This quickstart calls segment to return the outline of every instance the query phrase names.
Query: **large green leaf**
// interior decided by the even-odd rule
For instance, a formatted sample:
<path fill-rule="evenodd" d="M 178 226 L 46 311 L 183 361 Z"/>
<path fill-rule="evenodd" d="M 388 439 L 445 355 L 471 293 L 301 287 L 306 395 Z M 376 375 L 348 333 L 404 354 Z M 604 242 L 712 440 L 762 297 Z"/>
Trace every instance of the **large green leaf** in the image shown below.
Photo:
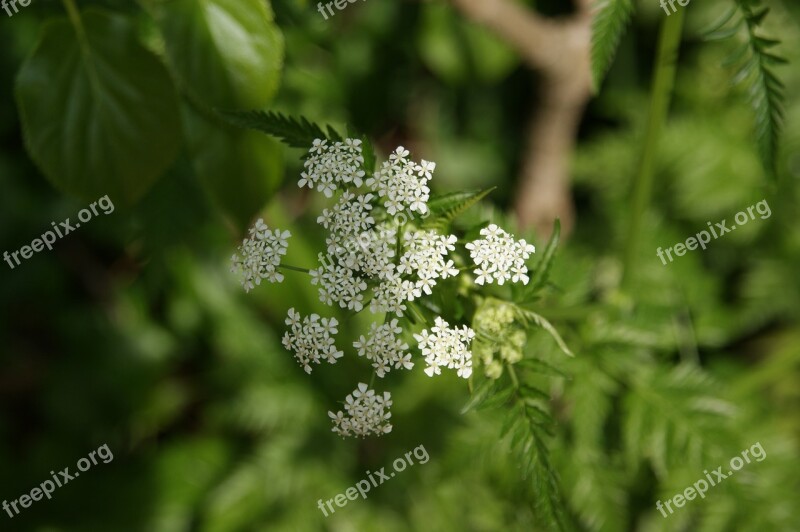
<path fill-rule="evenodd" d="M 216 205 L 227 215 L 235 221 L 239 229 L 246 227 L 257 212 L 263 207 L 280 184 L 283 173 L 283 153 L 281 144 L 272 138 L 255 131 L 230 127 L 214 117 L 205 115 L 189 105 L 184 105 L 183 114 L 187 143 L 196 173 Z"/>
<path fill-rule="evenodd" d="M 30 155 L 51 182 L 64 191 L 89 199 L 107 194 L 116 202 L 131 204 L 141 197 L 174 160 L 181 142 L 177 99 L 167 71 L 155 57 L 138 43 L 133 26 L 126 18 L 89 9 L 82 18 L 83 33 L 80 38 L 74 27 L 67 20 L 55 20 L 45 26 L 36 47 L 22 66 L 16 81 L 16 92 L 26 144 Z"/>
<path fill-rule="evenodd" d="M 247 109 L 262 108 L 271 100 L 278 88 L 283 60 L 283 37 L 273 18 L 269 3 L 264 0 L 168 0 L 154 2 L 152 11 L 163 34 L 168 61 L 181 86 L 195 101 L 208 107 L 227 109 Z"/>

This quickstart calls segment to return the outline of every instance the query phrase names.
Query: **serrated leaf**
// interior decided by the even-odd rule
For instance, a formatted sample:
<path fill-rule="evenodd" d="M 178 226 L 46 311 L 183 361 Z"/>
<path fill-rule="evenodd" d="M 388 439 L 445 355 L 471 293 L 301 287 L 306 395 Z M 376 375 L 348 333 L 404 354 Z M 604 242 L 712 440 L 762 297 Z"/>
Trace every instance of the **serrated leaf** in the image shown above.
<path fill-rule="evenodd" d="M 740 66 L 733 78 L 733 84 L 745 84 L 745 91 L 755 115 L 755 131 L 759 154 L 763 167 L 771 177 L 776 178 L 776 162 L 779 140 L 782 128 L 783 102 L 784 97 L 783 85 L 769 67 L 786 63 L 780 55 L 766 51 L 778 45 L 780 41 L 756 34 L 769 10 L 761 5 L 761 0 L 734 0 L 736 4 L 735 10 L 739 11 L 743 17 L 728 29 L 722 29 L 733 18 L 734 12 L 728 12 L 705 38 L 729 39 L 740 32 L 743 20 L 747 36 L 746 49 L 738 48 L 724 61 L 725 67 L 739 62 Z"/>
<path fill-rule="evenodd" d="M 476 406 L 477 409 L 497 408 L 507 403 L 515 393 L 515 389 L 509 386 L 494 394 L 488 395 L 486 399 Z"/>
<path fill-rule="evenodd" d="M 436 228 L 442 230 L 458 216 L 480 201 L 493 191 L 497 187 L 492 187 L 488 189 L 465 192 L 457 192 L 431 198 L 427 206 L 430 211 L 430 215 L 422 225 L 425 228 Z"/>
<path fill-rule="evenodd" d="M 562 371 L 554 366 L 542 360 L 534 358 L 525 358 L 514 365 L 529 371 L 530 371 L 544 375 L 559 377 L 566 377 L 566 374 Z"/>
<path fill-rule="evenodd" d="M 531 300 L 541 288 L 547 284 L 549 278 L 549 274 L 555 255 L 559 243 L 561 226 L 560 225 L 560 220 L 556 219 L 554 225 L 553 231 L 540 259 L 534 268 L 529 282 L 522 291 L 522 301 L 526 302 Z"/>
<path fill-rule="evenodd" d="M 181 137 L 177 98 L 169 74 L 157 58 L 139 44 L 134 26 L 127 18 L 89 9 L 81 16 L 83 31 L 81 38 L 66 19 L 57 19 L 44 26 L 36 47 L 23 64 L 16 79 L 16 94 L 26 146 L 31 156 L 47 178 L 58 188 L 88 200 L 108 194 L 116 204 L 131 205 L 143 195 L 172 163 L 177 156 Z"/>
<path fill-rule="evenodd" d="M 556 342 L 559 348 L 567 355 L 572 357 L 574 355 L 569 349 L 553 325 L 541 315 L 531 310 L 514 305 L 514 309 L 517 316 L 527 325 L 533 324 L 543 329 L 551 335 Z"/>
<path fill-rule="evenodd" d="M 485 379 L 475 390 L 470 398 L 461 410 L 462 415 L 475 408 L 481 404 L 492 392 L 496 381 L 489 379 Z"/>
<path fill-rule="evenodd" d="M 594 89 L 598 90 L 603 78 L 609 69 L 633 10 L 633 0 L 601 0 L 596 3 L 594 18 L 592 24 L 592 41 L 591 58 Z"/>
<path fill-rule="evenodd" d="M 328 127 L 328 133 L 324 132 L 320 126 L 311 122 L 304 117 L 291 117 L 278 112 L 250 110 L 251 111 L 219 111 L 219 113 L 226 121 L 235 126 L 257 130 L 279 139 L 290 147 L 310 149 L 315 139 L 326 139 L 333 142 L 341 139 L 337 132 L 335 137 L 331 136 L 332 128 Z"/>

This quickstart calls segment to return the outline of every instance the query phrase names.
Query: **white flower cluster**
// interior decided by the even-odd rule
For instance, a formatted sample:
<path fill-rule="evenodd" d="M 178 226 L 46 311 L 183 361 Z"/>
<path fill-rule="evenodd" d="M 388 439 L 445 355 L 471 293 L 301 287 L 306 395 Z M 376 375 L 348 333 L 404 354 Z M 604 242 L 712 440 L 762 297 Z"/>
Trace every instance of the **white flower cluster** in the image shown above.
<path fill-rule="evenodd" d="M 428 183 L 436 164 L 425 161 L 418 165 L 408 159 L 409 152 L 400 146 L 374 176 L 366 180 L 366 186 L 372 188 L 372 193 L 361 194 L 347 189 L 332 208 L 324 210 L 316 221 L 329 232 L 326 238 L 327 254 L 319 254 L 321 266 L 311 271 L 312 283 L 319 286 L 320 300 L 330 305 L 337 304 L 341 307 L 359 312 L 365 304 L 365 291 L 370 287 L 374 288 L 369 307 L 372 313 L 392 312 L 401 317 L 406 309 L 405 303 L 432 292 L 438 278 L 446 278 L 458 274 L 452 260 L 445 260 L 447 253 L 455 249 L 456 236 L 442 236 L 433 231 L 405 232 L 399 246 L 402 253 L 398 267 L 394 263 L 398 246 L 397 229 L 409 221 L 403 212 L 398 217 L 406 218 L 404 222 L 384 222 L 377 224 L 372 212 L 372 202 L 377 196 L 384 198 L 387 213 L 394 214 L 407 209 L 425 215 L 429 212 L 426 204 L 429 198 Z M 336 164 L 324 161 L 346 159 L 350 165 L 364 160 L 339 154 L 346 146 L 360 152 L 360 144 L 356 140 L 349 139 L 331 146 L 318 139 L 308 154 L 314 171 L 304 175 L 300 186 L 313 182 L 313 186 L 324 182 L 361 184 L 360 175 L 355 177 L 352 171 L 340 179 L 335 175 Z"/>
<path fill-rule="evenodd" d="M 394 319 L 380 326 L 376 323 L 372 323 L 370 331 L 366 337 L 362 335 L 353 345 L 358 351 L 359 356 L 363 356 L 372 362 L 372 366 L 376 371 L 377 376 L 383 378 L 385 374 L 391 371 L 392 366 L 396 369 L 411 369 L 414 365 L 411 361 L 411 355 L 405 351 L 409 348 L 408 344 L 401 341 L 395 336 L 402 333 L 402 328 L 398 326 L 398 320 Z"/>
<path fill-rule="evenodd" d="M 287 252 L 288 246 L 287 240 L 292 234 L 288 231 L 281 231 L 276 229 L 272 232 L 262 219 L 258 219 L 254 225 L 249 229 L 249 237 L 244 239 L 238 250 L 238 254 L 233 254 L 231 272 L 240 274 L 241 283 L 247 293 L 265 279 L 271 282 L 281 282 L 285 278 L 278 270 L 282 257 Z"/>
<path fill-rule="evenodd" d="M 416 271 L 419 279 L 416 283 L 415 297 L 421 297 L 420 290 L 431 296 L 431 287 L 435 285 L 437 277 L 443 279 L 457 275 L 458 271 L 452 260 L 445 261 L 448 251 L 454 251 L 457 237 L 453 235 L 446 236 L 440 235 L 434 231 L 416 231 L 412 233 L 405 233 L 404 240 L 406 250 L 396 271 L 400 274 L 411 273 Z"/>
<path fill-rule="evenodd" d="M 315 188 L 329 198 L 333 195 L 339 184 L 353 184 L 357 187 L 361 187 L 365 173 L 360 167 L 364 162 L 361 145 L 361 140 L 348 138 L 343 142 L 335 142 L 329 145 L 327 140 L 315 139 L 304 164 L 305 171 L 301 173 L 301 178 L 298 183 L 299 187 Z"/>
<path fill-rule="evenodd" d="M 386 198 L 384 205 L 388 213 L 392 215 L 402 211 L 406 208 L 421 214 L 426 214 L 430 190 L 426 183 L 432 178 L 432 173 L 435 169 L 435 163 L 422 160 L 421 164 L 408 160 L 409 151 L 400 145 L 390 157 L 389 161 L 384 162 L 381 169 L 372 177 L 366 180 L 367 187 L 373 187 L 381 198 Z"/>
<path fill-rule="evenodd" d="M 342 410 L 335 414 L 331 411 L 328 412 L 329 417 L 333 420 L 334 426 L 331 430 L 343 437 L 348 436 L 357 436 L 364 437 L 372 434 L 381 435 L 391 432 L 392 426 L 388 421 L 391 417 L 389 410 L 392 404 L 390 392 L 384 392 L 382 396 L 369 389 L 365 383 L 359 383 L 357 389 L 347 396 L 345 402 L 346 417 Z"/>
<path fill-rule="evenodd" d="M 337 359 L 343 357 L 343 352 L 336 349 L 334 338 L 330 335 L 338 333 L 337 327 L 338 323 L 335 318 L 325 319 L 314 313 L 301 320 L 302 316 L 292 308 L 290 308 L 285 323 L 291 327 L 291 331 L 285 333 L 282 340 L 283 345 L 287 350 L 295 352 L 295 358 L 309 375 L 312 371 L 310 363 L 319 364 L 322 359 L 332 364 L 336 363 Z"/>
<path fill-rule="evenodd" d="M 336 264 L 333 256 L 324 257 L 321 253 L 319 257 L 322 266 L 309 272 L 312 277 L 311 284 L 320 286 L 319 290 L 320 300 L 327 305 L 332 305 L 336 302 L 341 307 L 359 312 L 363 309 L 364 291 L 368 288 L 365 280 L 358 276 L 356 271 L 344 265 Z"/>
<path fill-rule="evenodd" d="M 477 267 L 473 272 L 477 276 L 475 283 L 481 285 L 485 283 L 491 284 L 495 281 L 502 286 L 507 279 L 516 282 L 522 281 L 524 285 L 529 282 L 528 271 L 525 262 L 535 250 L 534 246 L 526 243 L 524 239 L 515 241 L 514 237 L 496 225 L 492 224 L 480 231 L 480 234 L 486 238 L 476 240 L 465 245 Z"/>
<path fill-rule="evenodd" d="M 329 231 L 329 235 L 326 239 L 329 254 L 339 254 L 346 249 L 345 244 L 360 236 L 364 232 L 371 230 L 375 223 L 370 213 L 372 206 L 369 202 L 374 196 L 372 194 L 356 195 L 349 191 L 344 193 L 332 209 L 324 209 L 316 222 Z"/>
<path fill-rule="evenodd" d="M 464 325 L 462 329 L 454 328 L 449 328 L 449 324 L 440 317 L 437 317 L 430 333 L 426 330 L 414 335 L 416 340 L 428 366 L 424 371 L 429 376 L 441 374 L 441 366 L 457 370 L 458 377 L 469 378 L 472 372 L 472 355 L 469 349 L 476 332 Z"/>

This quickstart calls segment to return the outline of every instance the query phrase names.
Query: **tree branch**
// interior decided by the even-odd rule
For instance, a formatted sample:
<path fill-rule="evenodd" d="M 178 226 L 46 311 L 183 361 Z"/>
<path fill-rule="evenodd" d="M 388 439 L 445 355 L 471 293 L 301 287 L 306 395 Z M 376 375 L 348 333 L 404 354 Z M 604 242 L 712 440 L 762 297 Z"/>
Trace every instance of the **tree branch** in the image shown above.
<path fill-rule="evenodd" d="M 452 0 L 453 4 L 463 13 L 475 22 L 484 26 L 498 34 L 506 43 L 515 48 L 518 52 L 532 67 L 546 69 L 550 68 L 559 59 L 549 52 L 554 45 L 555 41 L 561 40 L 562 29 L 557 21 L 544 18 L 519 4 L 508 0 Z"/>

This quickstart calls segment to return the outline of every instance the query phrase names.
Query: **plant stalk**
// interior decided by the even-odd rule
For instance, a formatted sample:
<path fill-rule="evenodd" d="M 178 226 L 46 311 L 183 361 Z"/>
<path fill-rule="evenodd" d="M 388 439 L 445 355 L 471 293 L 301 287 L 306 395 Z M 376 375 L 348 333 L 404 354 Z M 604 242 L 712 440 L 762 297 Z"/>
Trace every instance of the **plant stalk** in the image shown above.
<path fill-rule="evenodd" d="M 632 207 L 624 253 L 623 272 L 623 285 L 628 287 L 635 274 L 641 238 L 643 219 L 650 201 L 658 147 L 661 134 L 667 115 L 674 85 L 679 50 L 684 20 L 684 9 L 679 9 L 674 13 L 664 18 L 660 31 L 657 54 L 657 60 L 653 78 L 651 98 L 645 135 L 641 156 L 633 185 Z"/>

